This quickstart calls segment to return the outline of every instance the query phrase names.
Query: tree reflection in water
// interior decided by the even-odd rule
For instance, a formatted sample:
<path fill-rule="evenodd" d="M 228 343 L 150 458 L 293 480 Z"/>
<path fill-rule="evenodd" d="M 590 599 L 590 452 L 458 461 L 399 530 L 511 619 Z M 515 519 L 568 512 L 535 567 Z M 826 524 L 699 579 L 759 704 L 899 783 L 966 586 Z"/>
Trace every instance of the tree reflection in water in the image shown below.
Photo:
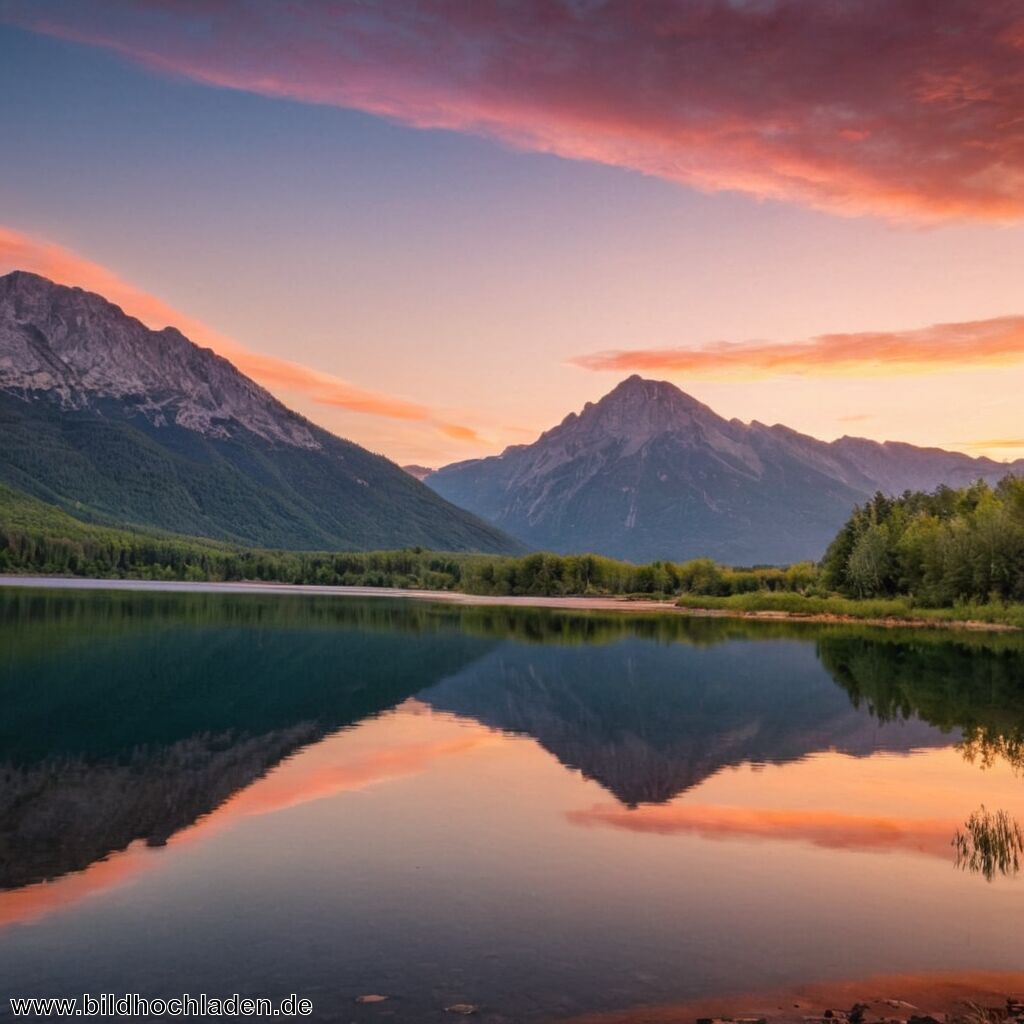
<path fill-rule="evenodd" d="M 975 764 L 984 769 L 990 768 L 998 762 L 1005 762 L 1018 775 L 1024 774 L 1024 737 L 1018 729 L 1008 735 L 1004 735 L 981 726 L 977 726 L 972 729 L 964 729 L 964 739 L 956 745 L 968 763 Z"/>

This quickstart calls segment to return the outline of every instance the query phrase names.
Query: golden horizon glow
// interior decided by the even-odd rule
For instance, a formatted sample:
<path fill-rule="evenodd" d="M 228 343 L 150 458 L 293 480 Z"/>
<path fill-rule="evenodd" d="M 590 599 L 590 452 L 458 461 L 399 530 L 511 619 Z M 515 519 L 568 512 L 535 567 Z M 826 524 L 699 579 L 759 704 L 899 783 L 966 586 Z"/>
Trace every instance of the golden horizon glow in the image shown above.
<path fill-rule="evenodd" d="M 154 330 L 173 327 L 197 344 L 208 347 L 230 361 L 242 372 L 269 389 L 279 388 L 302 395 L 315 405 L 341 408 L 368 415 L 424 423 L 455 440 L 482 441 L 480 434 L 471 427 L 444 421 L 427 405 L 360 388 L 336 376 L 274 356 L 252 351 L 233 339 L 202 322 L 175 309 L 157 297 L 138 289 L 110 270 L 52 242 L 36 238 L 0 225 L 0 273 L 18 270 L 33 272 L 60 284 L 96 293 Z"/>
<path fill-rule="evenodd" d="M 776 375 L 829 375 L 837 377 L 890 377 L 924 373 L 948 373 L 951 369 L 1024 362 L 1024 316 L 1008 316 L 979 321 L 937 325 L 917 330 L 824 335 L 802 343 L 722 343 L 702 349 L 623 350 L 578 357 L 570 361 L 589 370 L 658 372 L 669 379 L 685 376 L 723 382 L 751 380 Z M 246 348 L 234 339 L 127 282 L 121 276 L 63 246 L 0 225 L 0 272 L 27 270 L 66 285 L 96 292 L 156 330 L 169 326 L 222 355 L 263 386 L 297 400 L 298 410 L 315 419 L 317 408 L 341 408 L 367 416 L 407 422 L 419 429 L 426 427 L 457 444 L 474 446 L 471 454 L 494 454 L 507 444 L 529 442 L 553 424 L 541 422 L 530 428 L 494 424 L 485 432 L 466 424 L 452 422 L 425 404 L 361 388 L 331 374 Z M 998 459 L 1024 446 L 1024 438 L 936 440 L 934 445 Z M 870 422 L 872 413 L 838 416 L 839 421 Z M 467 456 L 454 450 L 446 458 L 430 460 L 436 465 Z M 357 439 L 377 451 L 371 436 Z M 487 417 L 471 410 L 470 415 L 482 422 Z M 901 440 L 897 437 L 875 437 L 879 440 Z"/>

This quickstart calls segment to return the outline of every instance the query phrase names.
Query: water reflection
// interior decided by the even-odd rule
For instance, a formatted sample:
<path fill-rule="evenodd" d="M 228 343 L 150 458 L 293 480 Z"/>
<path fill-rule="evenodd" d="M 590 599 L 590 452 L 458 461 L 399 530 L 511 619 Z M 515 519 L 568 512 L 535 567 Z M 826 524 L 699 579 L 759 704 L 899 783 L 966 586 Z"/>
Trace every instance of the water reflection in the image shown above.
<path fill-rule="evenodd" d="M 493 646 L 494 639 L 452 631 L 415 608 L 398 614 L 390 607 L 297 602 L 233 601 L 207 598 L 44 596 L 16 595 L 0 602 L 0 889 L 19 886 L 78 870 L 139 838 L 156 847 L 298 750 L 341 728 L 390 709 L 433 680 L 449 675 Z"/>
<path fill-rule="evenodd" d="M 609 647 L 530 647 L 503 645 L 419 696 L 432 707 L 466 716 L 500 730 L 531 736 L 563 764 L 598 782 L 627 807 L 669 801 L 725 767 L 746 763 L 779 764 L 797 760 L 816 751 L 832 749 L 855 755 L 948 745 L 946 735 L 914 717 L 884 722 L 858 708 L 824 677 L 812 644 L 793 638 L 793 631 L 774 631 L 775 639 L 748 628 L 737 641 L 734 628 L 725 627 L 714 645 L 704 630 L 696 644 L 686 628 L 676 633 L 676 643 L 656 643 L 630 635 Z"/>
<path fill-rule="evenodd" d="M 103 983 L 157 992 L 236 985 L 269 993 L 310 990 L 341 1020 L 366 1019 L 382 1007 L 353 1007 L 358 993 L 387 992 L 394 1020 L 445 1020 L 444 1006 L 467 1001 L 519 1021 L 724 990 L 739 978 L 753 986 L 800 980 L 793 975 L 958 963 L 971 920 L 989 922 L 971 955 L 1008 967 L 1021 912 L 990 909 L 1017 889 L 981 885 L 952 872 L 950 838 L 978 802 L 1019 812 L 1012 762 L 1024 720 L 1024 648 L 1020 639 L 784 624 L 312 598 L 0 592 L 0 924 L 34 923 L 0 929 L 0 959 L 41 995 Z M 822 922 L 843 922 L 822 944 Z"/>
<path fill-rule="evenodd" d="M 669 835 L 691 834 L 713 839 L 766 839 L 804 842 L 824 849 L 866 852 L 910 852 L 946 859 L 949 855 L 950 823 L 943 817 L 913 818 L 852 813 L 839 810 L 810 808 L 800 809 L 688 804 L 684 802 L 628 810 L 619 805 L 599 805 L 569 812 L 567 818 L 576 825 L 612 827 L 638 833 Z"/>
<path fill-rule="evenodd" d="M 900 845 L 932 852 L 941 842 L 937 822 L 914 822 L 898 837 L 858 820 L 778 820 L 728 809 L 675 808 L 630 815 L 628 809 L 667 803 L 729 765 L 790 763 L 827 749 L 859 756 L 960 744 L 965 757 L 985 763 L 1002 756 L 1019 765 L 1024 721 L 1024 657 L 1019 640 L 1003 637 L 958 637 L 655 616 L 605 616 L 393 602 L 251 597 L 10 592 L 0 601 L 0 888 L 11 889 L 78 871 L 139 839 L 154 848 L 226 802 L 296 751 L 416 696 L 424 705 L 498 731 L 529 736 L 564 765 L 601 784 L 619 805 L 575 812 L 577 824 L 617 824 L 638 830 L 731 834 L 789 833 L 821 845 Z"/>
<path fill-rule="evenodd" d="M 983 767 L 1002 759 L 1018 770 L 1024 762 L 1024 651 L 1020 638 L 1012 635 L 996 637 L 896 631 L 888 633 L 825 635 L 816 643 L 822 664 L 849 695 L 855 707 L 865 706 L 882 723 L 919 718 L 955 736 L 966 759 Z"/>
<path fill-rule="evenodd" d="M 958 830 L 953 840 L 957 868 L 980 874 L 990 883 L 997 875 L 1009 876 L 1016 875 L 1020 868 L 1021 855 L 1024 851 L 1024 833 L 1018 821 L 1010 817 L 1004 809 L 990 812 L 982 805 L 980 809 L 972 813 L 966 822 L 963 830 Z"/>
<path fill-rule="evenodd" d="M 213 782 L 212 794 L 235 782 L 235 789 L 207 813 L 196 815 L 168 835 L 118 844 L 80 870 L 55 872 L 44 881 L 35 881 L 10 889 L 0 889 L 0 925 L 29 921 L 131 880 L 155 866 L 154 848 L 167 845 L 177 848 L 207 838 L 244 819 L 270 814 L 344 792 L 360 790 L 383 781 L 393 780 L 427 770 L 436 761 L 465 754 L 486 745 L 492 738 L 486 730 L 460 730 L 438 736 L 426 737 L 405 734 L 375 736 L 368 747 L 351 747 L 340 734 L 324 739 L 293 757 L 298 748 L 288 746 L 273 772 L 229 777 L 216 786 L 216 762 L 202 765 L 203 779 Z M 131 824 L 131 813 L 142 810 L 141 824 L 145 824 L 149 791 L 144 786 L 127 801 L 117 820 Z M 179 797 L 174 788 L 189 777 L 179 764 L 168 776 L 169 784 L 161 796 Z M 94 785 L 102 780 L 109 767 L 100 765 L 94 774 Z M 44 794 L 49 803 L 67 796 L 58 786 L 56 793 Z M 104 835 L 108 822 L 101 820 L 97 831 L 87 836 Z M 269 748 L 263 739 L 257 742 L 265 759 Z M 251 744 L 243 740 L 232 749 L 245 749 Z"/>

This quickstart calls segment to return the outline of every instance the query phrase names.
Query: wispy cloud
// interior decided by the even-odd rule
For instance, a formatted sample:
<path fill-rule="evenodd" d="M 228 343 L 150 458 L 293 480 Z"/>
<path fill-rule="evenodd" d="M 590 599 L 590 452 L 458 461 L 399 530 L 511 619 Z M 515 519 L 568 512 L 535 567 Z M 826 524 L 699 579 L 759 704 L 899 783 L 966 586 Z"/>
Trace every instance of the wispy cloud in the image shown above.
<path fill-rule="evenodd" d="M 1019 449 L 1024 448 L 1024 438 L 1003 438 L 1001 439 L 990 439 L 952 442 L 957 447 L 980 450 L 1003 449 Z"/>
<path fill-rule="evenodd" d="M 99 293 L 154 329 L 172 325 L 196 343 L 209 347 L 234 363 L 240 370 L 271 390 L 284 388 L 304 396 L 317 405 L 394 419 L 426 423 L 455 441 L 481 441 L 474 428 L 449 422 L 426 405 L 383 393 L 361 388 L 339 377 L 293 362 L 253 351 L 202 322 L 173 308 L 158 298 L 133 286 L 108 269 L 81 256 L 67 248 L 0 226 L 0 274 L 15 269 L 31 271 L 62 284 L 79 287 Z"/>
<path fill-rule="evenodd" d="M 823 3 L 817 0 L 739 3 L 734 0 L 603 0 L 530 0 L 517 4 L 471 3 L 364 4 L 330 0 L 202 4 L 147 0 L 5 0 L 1 17 L 21 26 L 113 50 L 160 71 L 178 74 L 212 85 L 373 112 L 418 127 L 451 129 L 493 137 L 520 148 L 619 166 L 706 190 L 734 190 L 848 214 L 873 213 L 900 218 L 1014 220 L 1024 215 L 1024 16 L 1016 0 L 982 0 L 960 4 Z"/>
<path fill-rule="evenodd" d="M 571 363 L 590 370 L 625 372 L 675 372 L 698 376 L 724 378 L 754 378 L 784 375 L 860 375 L 871 376 L 916 373 L 962 367 L 1007 364 L 1024 361 L 1024 316 L 1008 316 L 989 319 L 935 325 L 913 330 L 823 334 L 803 341 L 789 342 L 758 341 L 736 342 L 721 341 L 702 346 L 611 350 L 578 356 Z"/>

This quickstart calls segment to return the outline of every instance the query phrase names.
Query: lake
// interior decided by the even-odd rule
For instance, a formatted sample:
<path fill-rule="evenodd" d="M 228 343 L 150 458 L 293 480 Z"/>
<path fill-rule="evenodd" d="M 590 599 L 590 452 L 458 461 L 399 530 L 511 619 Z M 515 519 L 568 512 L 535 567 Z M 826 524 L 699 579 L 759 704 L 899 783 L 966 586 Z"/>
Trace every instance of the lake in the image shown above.
<path fill-rule="evenodd" d="M 358 598 L 0 589 L 0 995 L 100 993 L 299 995 L 313 1000 L 316 1020 L 451 1021 L 445 1006 L 472 1004 L 479 1020 L 530 1022 L 818 980 L 851 979 L 876 973 L 1020 969 L 1024 892 L 1008 851 L 980 850 L 966 824 L 975 812 L 1024 819 L 1024 640 L 1017 636 L 691 619 L 676 615 L 583 613 Z"/>

